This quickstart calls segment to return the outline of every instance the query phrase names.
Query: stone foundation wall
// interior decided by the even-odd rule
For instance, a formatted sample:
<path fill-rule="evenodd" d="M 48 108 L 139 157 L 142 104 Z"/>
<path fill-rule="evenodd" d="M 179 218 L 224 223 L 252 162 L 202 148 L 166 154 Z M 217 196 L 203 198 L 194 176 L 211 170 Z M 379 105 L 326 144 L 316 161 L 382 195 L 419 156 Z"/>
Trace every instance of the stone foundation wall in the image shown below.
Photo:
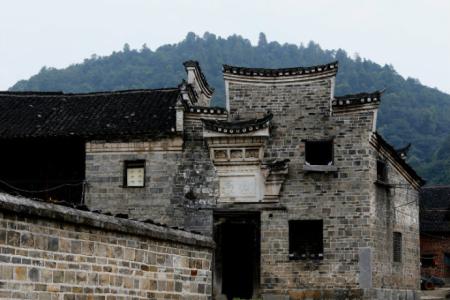
<path fill-rule="evenodd" d="M 211 291 L 211 261 L 214 244 L 210 238 L 184 231 L 81 211 L 60 206 L 0 194 L 0 298 L 17 299 L 59 300 L 94 299 L 210 299 Z"/>
<path fill-rule="evenodd" d="M 400 300 L 398 299 L 407 300 L 420 300 L 420 295 L 418 291 L 412 290 L 375 289 L 323 289 L 321 290 L 292 290 L 288 292 L 288 295 L 277 295 L 275 294 L 263 296 L 262 300 L 307 300 L 311 299 L 318 300 Z"/>

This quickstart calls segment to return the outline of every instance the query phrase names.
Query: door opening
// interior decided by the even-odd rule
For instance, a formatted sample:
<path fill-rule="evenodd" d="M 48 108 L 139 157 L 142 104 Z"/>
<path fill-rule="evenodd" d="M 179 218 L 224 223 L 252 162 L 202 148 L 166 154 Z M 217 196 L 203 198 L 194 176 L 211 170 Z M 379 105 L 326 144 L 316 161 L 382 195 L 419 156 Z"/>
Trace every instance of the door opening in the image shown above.
<path fill-rule="evenodd" d="M 257 295 L 259 286 L 260 242 L 260 229 L 259 214 L 250 214 L 223 215 L 215 215 L 215 235 L 217 246 L 215 261 L 215 273 L 216 293 L 225 295 L 228 300 L 236 298 L 245 299 L 251 299 Z"/>

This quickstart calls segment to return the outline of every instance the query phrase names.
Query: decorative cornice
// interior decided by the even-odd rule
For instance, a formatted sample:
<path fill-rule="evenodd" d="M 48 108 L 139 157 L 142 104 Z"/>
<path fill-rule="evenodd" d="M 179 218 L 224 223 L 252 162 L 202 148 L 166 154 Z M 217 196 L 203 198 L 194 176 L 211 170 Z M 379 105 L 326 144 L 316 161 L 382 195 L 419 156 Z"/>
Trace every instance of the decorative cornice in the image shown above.
<path fill-rule="evenodd" d="M 351 107 L 364 105 L 369 104 L 379 104 L 381 100 L 381 91 L 377 91 L 372 93 L 368 93 L 350 94 L 342 96 L 337 96 L 333 99 L 332 103 L 333 107 L 338 107 L 336 108 L 345 107 Z"/>
<path fill-rule="evenodd" d="M 210 114 L 223 115 L 228 113 L 227 110 L 221 107 L 214 107 L 194 106 L 189 106 L 186 108 L 186 112 L 190 113 L 203 114 Z"/>
<path fill-rule="evenodd" d="M 281 68 L 277 69 L 259 68 L 254 68 L 240 67 L 227 65 L 223 65 L 223 73 L 226 74 L 254 77 L 283 77 L 305 75 L 315 74 L 327 72 L 332 71 L 337 72 L 338 66 L 338 62 L 336 61 L 328 64 L 305 67 Z"/>
<path fill-rule="evenodd" d="M 273 114 L 269 112 L 263 118 L 250 120 L 238 121 L 230 121 L 206 120 L 204 119 L 202 120 L 206 129 L 209 130 L 221 133 L 230 134 L 240 134 L 251 133 L 251 132 L 266 128 L 268 127 L 273 117 Z"/>

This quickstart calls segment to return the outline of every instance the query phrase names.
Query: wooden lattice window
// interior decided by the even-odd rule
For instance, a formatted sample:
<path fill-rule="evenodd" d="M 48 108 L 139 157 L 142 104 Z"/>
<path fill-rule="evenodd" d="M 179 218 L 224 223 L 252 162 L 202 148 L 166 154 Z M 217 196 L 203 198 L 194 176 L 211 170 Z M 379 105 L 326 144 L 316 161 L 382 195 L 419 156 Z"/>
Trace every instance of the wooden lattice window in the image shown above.
<path fill-rule="evenodd" d="M 396 262 L 401 262 L 402 260 L 402 234 L 399 232 L 394 232 L 393 235 L 393 261 Z"/>

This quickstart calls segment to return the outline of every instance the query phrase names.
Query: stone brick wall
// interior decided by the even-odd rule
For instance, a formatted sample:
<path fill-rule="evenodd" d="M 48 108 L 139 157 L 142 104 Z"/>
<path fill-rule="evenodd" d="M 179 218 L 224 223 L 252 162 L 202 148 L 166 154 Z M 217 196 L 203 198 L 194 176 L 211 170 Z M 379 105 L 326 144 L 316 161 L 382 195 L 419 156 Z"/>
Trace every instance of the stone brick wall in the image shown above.
<path fill-rule="evenodd" d="M 445 264 L 444 253 L 449 253 L 450 245 L 450 234 L 446 233 L 422 233 L 420 239 L 420 250 L 422 255 L 427 255 L 431 254 L 435 255 L 434 259 L 435 265 L 434 267 L 426 267 L 422 266 L 421 273 L 425 275 L 431 275 L 443 278 L 447 278 L 448 282 L 450 279 L 450 266 Z"/>
<path fill-rule="evenodd" d="M 388 161 L 387 168 L 387 175 L 388 185 L 377 185 L 375 201 L 372 211 L 373 236 L 374 242 L 373 246 L 374 250 L 373 261 L 373 287 L 382 288 L 393 288 L 416 289 L 420 288 L 419 214 L 419 202 L 418 193 L 399 172 L 392 163 Z M 402 235 L 402 243 L 401 262 L 394 262 L 393 257 L 393 232 L 400 232 Z M 372 170 L 374 181 L 376 178 L 376 159 L 384 156 L 374 153 L 372 162 L 373 166 Z"/>
<path fill-rule="evenodd" d="M 81 211 L 51 204 L 0 194 L 0 298 L 45 300 L 50 299 L 104 299 L 210 299 L 211 291 L 211 260 L 214 244 L 210 238 L 184 231 Z"/>
<path fill-rule="evenodd" d="M 184 120 L 184 142 L 183 153 L 180 159 L 174 178 L 174 190 L 171 202 L 174 207 L 183 207 L 183 208 L 184 226 L 189 229 L 201 232 L 212 237 L 212 228 L 213 219 L 212 208 L 217 204 L 219 184 L 215 168 L 210 158 L 209 151 L 203 137 L 203 124 L 201 120 L 211 118 L 215 119 L 226 118 L 226 115 L 219 116 L 201 113 L 185 113 Z"/>
<path fill-rule="evenodd" d="M 184 220 L 171 204 L 171 200 L 174 196 L 174 184 L 175 178 L 182 154 L 183 141 L 181 136 L 177 138 L 167 138 L 159 140 L 123 141 L 112 142 L 100 141 L 92 141 L 86 144 L 86 177 L 87 187 L 85 197 L 86 204 L 92 210 L 99 210 L 113 214 L 128 214 L 130 218 L 141 219 L 151 219 L 156 222 L 179 226 L 183 226 Z M 124 163 L 128 160 L 145 160 L 145 188 L 128 188 L 123 186 L 124 174 Z"/>

